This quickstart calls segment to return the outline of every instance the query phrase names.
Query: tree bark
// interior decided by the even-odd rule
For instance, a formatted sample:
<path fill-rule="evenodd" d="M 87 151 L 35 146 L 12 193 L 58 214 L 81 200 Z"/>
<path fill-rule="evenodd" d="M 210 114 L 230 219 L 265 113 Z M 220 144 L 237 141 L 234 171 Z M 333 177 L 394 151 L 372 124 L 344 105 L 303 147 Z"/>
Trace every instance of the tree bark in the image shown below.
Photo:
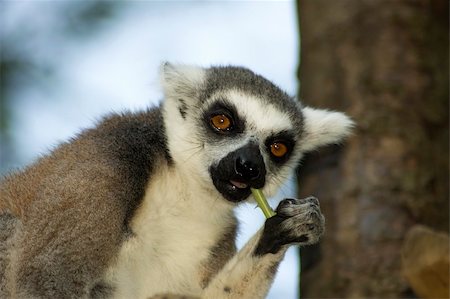
<path fill-rule="evenodd" d="M 299 172 L 300 196 L 317 195 L 327 221 L 327 233 L 320 245 L 321 257 L 316 265 L 302 274 L 302 297 L 330 298 L 415 297 L 401 272 L 400 250 L 406 233 L 413 224 L 418 223 L 449 232 L 449 171 L 448 148 L 449 144 L 448 35 L 449 3 L 445 0 L 390 1 L 356 0 L 297 0 L 301 37 L 301 62 L 299 70 L 300 98 L 305 105 L 345 111 L 358 123 L 355 135 L 343 146 L 333 146 L 307 156 Z M 304 248 L 305 264 L 311 261 L 308 250 Z"/>

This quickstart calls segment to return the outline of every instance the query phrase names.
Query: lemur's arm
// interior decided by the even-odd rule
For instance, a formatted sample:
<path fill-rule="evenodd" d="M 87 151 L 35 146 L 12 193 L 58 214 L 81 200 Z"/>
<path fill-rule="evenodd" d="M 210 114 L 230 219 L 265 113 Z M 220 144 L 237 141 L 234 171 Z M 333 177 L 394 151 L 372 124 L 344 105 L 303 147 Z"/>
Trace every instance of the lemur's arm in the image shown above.
<path fill-rule="evenodd" d="M 255 234 L 250 240 L 214 277 L 202 293 L 201 299 L 260 299 L 265 298 L 272 283 L 280 262 L 289 246 L 295 243 L 303 245 L 316 243 L 324 230 L 324 219 L 320 211 L 319 204 L 316 198 L 310 197 L 305 199 L 286 199 L 280 202 L 275 216 L 266 220 L 264 227 Z M 182 298 L 184 296 L 164 295 L 152 297 L 152 299 L 163 298 Z"/>
<path fill-rule="evenodd" d="M 254 299 L 265 298 L 272 283 L 279 264 L 283 257 L 289 245 L 294 243 L 305 244 L 315 243 L 323 232 L 324 222 L 317 199 L 311 197 L 303 200 L 287 199 L 280 202 L 275 216 L 266 220 L 265 225 L 224 267 L 213 279 L 201 295 L 203 299 L 216 298 L 243 298 Z"/>
<path fill-rule="evenodd" d="M 266 220 L 264 227 L 258 231 L 242 249 L 216 274 L 208 285 L 203 291 L 201 297 L 203 299 L 261 299 L 266 297 L 280 263 L 289 245 L 296 243 L 302 245 L 312 244 L 318 241 L 324 230 L 324 219 L 320 211 L 318 200 L 312 196 L 305 199 L 286 199 L 280 202 L 276 211 L 276 215 Z M 196 298 L 165 294 L 151 297 L 151 299 L 168 298 L 166 299 Z"/>
<path fill-rule="evenodd" d="M 256 254 L 258 246 L 263 239 L 263 229 L 260 229 L 249 241 L 224 267 L 212 280 L 202 294 L 202 299 L 213 298 L 253 298 L 257 299 L 265 297 L 271 285 L 279 264 L 285 253 L 287 246 L 283 246 L 274 254 L 268 253 L 260 254 Z"/>
<path fill-rule="evenodd" d="M 287 246 L 283 246 L 276 254 L 255 255 L 255 251 L 262 236 L 263 231 L 261 228 L 248 242 L 220 271 L 212 280 L 202 293 L 201 297 L 186 297 L 185 295 L 163 294 L 149 298 L 150 299 L 227 299 L 233 298 L 254 299 L 258 299 L 265 298 L 275 275 L 279 264 L 285 253 Z"/>

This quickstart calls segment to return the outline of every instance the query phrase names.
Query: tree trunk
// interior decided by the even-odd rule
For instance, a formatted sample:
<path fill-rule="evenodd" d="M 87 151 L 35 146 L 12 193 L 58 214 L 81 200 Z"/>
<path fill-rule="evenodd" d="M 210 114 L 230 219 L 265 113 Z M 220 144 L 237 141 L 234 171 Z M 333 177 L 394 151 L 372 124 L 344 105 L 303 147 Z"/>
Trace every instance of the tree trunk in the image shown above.
<path fill-rule="evenodd" d="M 307 156 L 299 172 L 300 196 L 317 195 L 327 221 L 326 235 L 319 247 L 321 257 L 316 265 L 302 274 L 302 297 L 330 298 L 415 297 L 401 271 L 400 251 L 406 233 L 413 224 L 418 223 L 449 232 L 449 204 L 448 123 L 449 119 L 448 62 L 448 23 L 449 3 L 445 0 L 402 1 L 344 0 L 297 0 L 301 32 L 300 98 L 305 105 L 345 111 L 358 123 L 355 135 L 343 146 L 334 146 Z M 305 265 L 311 262 L 308 249 L 302 249 Z"/>

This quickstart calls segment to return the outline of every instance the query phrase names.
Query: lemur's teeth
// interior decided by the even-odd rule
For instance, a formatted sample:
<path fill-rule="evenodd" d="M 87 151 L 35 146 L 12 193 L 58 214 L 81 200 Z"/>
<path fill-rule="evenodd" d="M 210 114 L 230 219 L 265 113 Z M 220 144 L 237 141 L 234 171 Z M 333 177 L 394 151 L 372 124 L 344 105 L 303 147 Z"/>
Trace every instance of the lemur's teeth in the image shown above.
<path fill-rule="evenodd" d="M 248 185 L 247 184 L 232 180 L 230 180 L 230 183 L 237 188 L 242 189 L 244 189 L 248 187 Z"/>

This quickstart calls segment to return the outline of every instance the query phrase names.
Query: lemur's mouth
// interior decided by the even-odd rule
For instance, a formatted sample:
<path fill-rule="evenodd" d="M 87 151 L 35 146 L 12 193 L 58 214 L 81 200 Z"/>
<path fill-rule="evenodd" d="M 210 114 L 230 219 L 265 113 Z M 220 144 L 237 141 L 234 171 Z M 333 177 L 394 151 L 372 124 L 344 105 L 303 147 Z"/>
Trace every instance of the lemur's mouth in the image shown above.
<path fill-rule="evenodd" d="M 233 180 L 230 180 L 231 185 L 236 188 L 240 189 L 244 189 L 248 188 L 248 184 L 241 182 Z"/>
<path fill-rule="evenodd" d="M 266 173 L 264 161 L 260 153 L 259 146 L 252 143 L 250 143 L 230 153 L 219 161 L 219 163 L 212 165 L 209 170 L 212 182 L 219 193 L 228 201 L 236 203 L 246 200 L 251 194 L 251 188 L 262 188 L 265 183 L 265 177 Z"/>
<path fill-rule="evenodd" d="M 245 200 L 251 193 L 249 184 L 239 181 L 235 179 L 223 179 L 217 176 L 215 172 L 212 176 L 213 182 L 216 188 L 224 197 L 226 199 L 232 202 L 239 202 Z"/>
<path fill-rule="evenodd" d="M 237 203 L 242 201 L 249 197 L 251 193 L 250 187 L 251 183 L 243 180 L 235 175 L 231 174 L 227 171 L 220 167 L 211 167 L 210 172 L 212 181 L 217 191 L 227 200 L 231 202 Z"/>

